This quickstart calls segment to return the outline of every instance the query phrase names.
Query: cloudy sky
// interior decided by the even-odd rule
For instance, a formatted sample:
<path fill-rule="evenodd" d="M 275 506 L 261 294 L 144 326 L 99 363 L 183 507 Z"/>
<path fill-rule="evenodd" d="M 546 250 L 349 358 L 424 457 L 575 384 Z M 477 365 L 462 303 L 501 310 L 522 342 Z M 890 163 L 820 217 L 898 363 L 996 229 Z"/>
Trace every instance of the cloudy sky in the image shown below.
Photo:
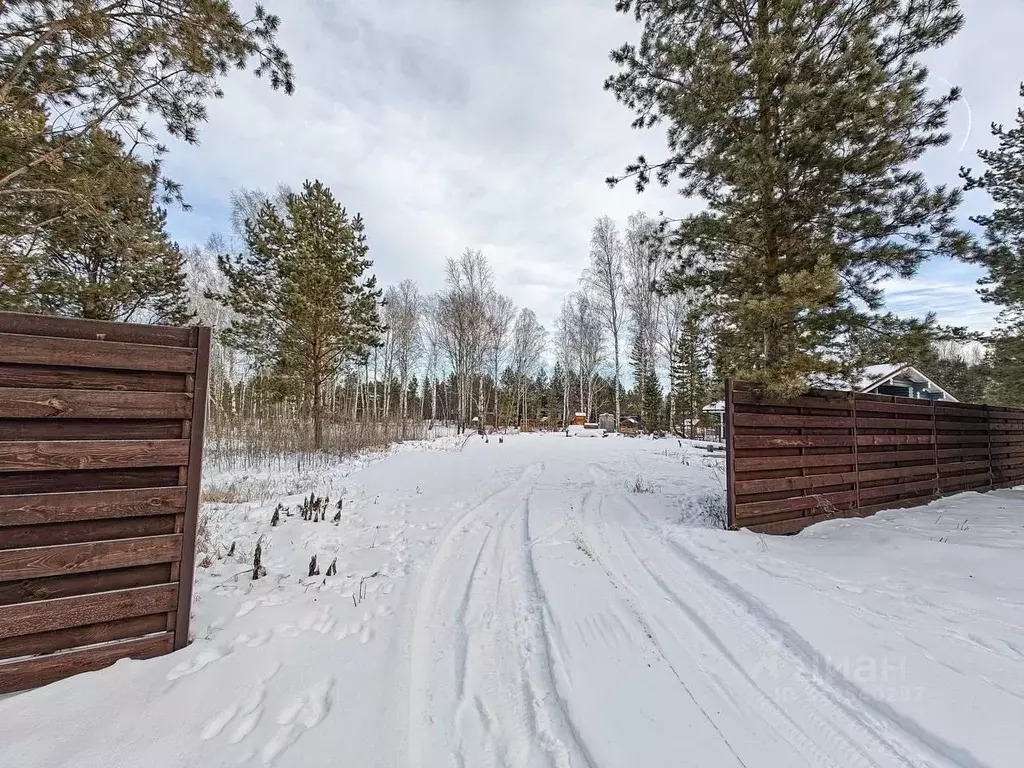
<path fill-rule="evenodd" d="M 410 276 L 427 292 L 440 286 L 443 259 L 470 247 L 482 249 L 494 266 L 500 287 L 549 325 L 564 295 L 574 288 L 588 255 L 590 227 L 596 217 L 607 213 L 621 222 L 636 210 L 677 215 L 700 209 L 700 203 L 657 188 L 638 196 L 627 184 L 611 190 L 602 182 L 642 151 L 656 158 L 664 144 L 663 133 L 631 131 L 629 111 L 601 88 L 612 68 L 607 53 L 639 32 L 631 18 L 614 12 L 614 0 L 265 0 L 265 5 L 282 19 L 280 40 L 295 64 L 297 91 L 289 98 L 246 73 L 230 75 L 225 84 L 226 98 L 212 104 L 199 147 L 171 143 L 167 174 L 183 183 L 192 212 L 171 212 L 171 233 L 185 244 L 201 244 L 212 233 L 228 230 L 228 196 L 237 187 L 272 189 L 282 182 L 297 188 L 308 177 L 326 181 L 345 206 L 364 215 L 376 272 L 384 285 Z M 1024 4 L 1018 0 L 961 0 L 968 24 L 958 40 L 930 57 L 935 88 L 962 85 L 966 97 L 952 114 L 950 146 L 929 156 L 925 164 L 931 181 L 954 183 L 960 165 L 977 165 L 973 151 L 991 143 L 988 127 L 992 121 L 1012 123 L 1024 63 L 1018 32 L 1024 27 Z M 927 265 L 916 279 L 890 285 L 890 308 L 905 313 L 938 312 L 941 321 L 984 329 L 993 326 L 993 310 L 975 297 L 978 269 L 944 261 Z M 985 198 L 971 196 L 964 214 L 985 209 Z"/>

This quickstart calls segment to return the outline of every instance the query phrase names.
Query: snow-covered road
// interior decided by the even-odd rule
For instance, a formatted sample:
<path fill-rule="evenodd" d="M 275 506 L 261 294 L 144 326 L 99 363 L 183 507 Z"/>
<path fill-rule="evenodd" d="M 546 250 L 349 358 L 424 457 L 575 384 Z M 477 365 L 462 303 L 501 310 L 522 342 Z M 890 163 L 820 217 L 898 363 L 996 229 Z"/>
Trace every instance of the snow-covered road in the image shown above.
<path fill-rule="evenodd" d="M 1024 500 L 1018 493 L 968 494 L 925 508 L 821 525 L 788 539 L 712 530 L 705 522 L 722 490 L 722 458 L 676 440 L 585 439 L 524 435 L 486 442 L 474 437 L 460 450 L 407 445 L 386 458 L 309 474 L 271 472 L 261 480 L 266 499 L 211 507 L 214 543 L 236 552 L 199 572 L 194 644 L 182 652 L 147 662 L 129 662 L 0 701 L 0 766 L 193 767 L 232 765 L 397 767 L 687 766 L 718 768 L 1019 766 L 1024 749 Z M 281 500 L 292 508 L 309 491 L 345 497 L 342 522 L 308 522 L 293 514 L 271 529 L 272 508 Z M 268 577 L 253 583 L 243 571 L 262 535 Z M 314 553 L 323 571 L 337 557 L 338 576 L 305 576 Z"/>

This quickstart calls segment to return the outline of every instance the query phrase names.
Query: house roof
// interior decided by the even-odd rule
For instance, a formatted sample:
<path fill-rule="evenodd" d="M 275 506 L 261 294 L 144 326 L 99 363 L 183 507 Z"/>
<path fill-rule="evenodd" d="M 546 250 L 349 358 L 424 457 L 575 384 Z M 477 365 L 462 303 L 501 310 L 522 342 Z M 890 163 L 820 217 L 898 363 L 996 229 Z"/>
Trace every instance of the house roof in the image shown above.
<path fill-rule="evenodd" d="M 950 401 L 959 402 L 957 398 L 929 378 L 918 369 L 907 364 L 884 363 L 866 367 L 859 378 L 852 386 L 848 383 L 833 377 L 817 377 L 811 383 L 815 386 L 827 389 L 865 393 L 885 383 L 898 375 L 903 376 L 917 382 L 926 384 L 933 389 L 941 391 Z M 701 409 L 706 413 L 724 413 L 725 407 L 724 399 Z"/>

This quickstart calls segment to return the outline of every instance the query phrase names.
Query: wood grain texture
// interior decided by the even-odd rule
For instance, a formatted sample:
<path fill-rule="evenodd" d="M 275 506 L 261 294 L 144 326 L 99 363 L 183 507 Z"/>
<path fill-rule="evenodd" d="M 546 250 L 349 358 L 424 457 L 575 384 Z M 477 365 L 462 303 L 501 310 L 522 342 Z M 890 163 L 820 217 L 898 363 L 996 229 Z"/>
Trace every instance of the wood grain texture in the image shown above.
<path fill-rule="evenodd" d="M 39 525 L 0 527 L 0 550 L 48 546 L 155 536 L 175 533 L 175 514 L 161 516 L 133 517 L 120 519 L 92 520 L 64 523 L 51 523 Z"/>
<path fill-rule="evenodd" d="M 192 397 L 191 393 L 151 392 L 122 392 L 103 390 L 75 390 L 28 388 L 0 388 L 0 418 L 34 419 L 39 418 L 68 419 L 74 418 L 89 419 L 184 419 L 190 416 L 192 409 Z"/>
<path fill-rule="evenodd" d="M 42 440 L 124 440 L 181 439 L 182 420 L 148 419 L 0 419 L 0 440 L 9 441 Z"/>
<path fill-rule="evenodd" d="M 50 653 L 76 647 L 132 638 L 165 631 L 166 613 L 160 613 L 147 616 L 141 616 L 28 635 L 0 639 L 0 660 L 32 655 Z"/>
<path fill-rule="evenodd" d="M 112 541 L 20 549 L 0 551 L 0 582 L 39 578 L 43 577 L 180 561 L 182 552 L 182 535 L 170 535 Z"/>
<path fill-rule="evenodd" d="M 82 470 L 93 469 L 114 469 L 187 465 L 189 460 L 189 440 L 176 439 L 155 441 L 132 440 L 68 441 L 0 441 L 0 473 L 43 471 L 66 469 Z"/>
<path fill-rule="evenodd" d="M 149 488 L 61 493 L 52 493 L 0 496 L 0 531 L 5 526 L 25 526 L 118 518 L 130 518 L 183 513 L 185 500 L 185 487 L 168 488 Z"/>
<path fill-rule="evenodd" d="M 50 577 L 0 582 L 0 605 L 5 605 L 140 587 L 173 582 L 171 562 L 151 565 Z"/>
<path fill-rule="evenodd" d="M 178 470 L 176 466 L 166 467 L 127 469 L 46 471 L 11 473 L 0 473 L 0 495 L 15 495 L 65 491 L 85 491 L 178 486 Z"/>
<path fill-rule="evenodd" d="M 102 338 L 109 342 L 123 342 L 164 346 L 190 346 L 191 328 L 67 318 L 33 314 L 0 312 L 0 332 L 16 334 L 92 340 Z"/>
<path fill-rule="evenodd" d="M 166 612 L 172 609 L 177 598 L 177 584 L 167 584 L 141 588 L 10 605 L 0 607 L 0 639 L 8 638 Z"/>
<path fill-rule="evenodd" d="M 0 664 L 0 693 L 7 693 L 45 685 L 75 674 L 104 668 L 123 658 L 145 659 L 169 653 L 173 648 L 173 633 L 164 633 L 139 639 L 114 643 L 14 662 Z"/>
<path fill-rule="evenodd" d="M 183 347 L 157 346 L 142 344 L 46 337 L 8 333 L 0 333 L 0 363 L 85 367 L 103 369 L 156 371 L 185 373 L 195 370 L 196 350 Z"/>
<path fill-rule="evenodd" d="M 143 371 L 123 371 L 51 366 L 24 365 L 0 363 L 0 387 L 22 388 L 104 390 L 121 392 L 130 391 L 159 392 L 184 392 L 184 374 Z"/>

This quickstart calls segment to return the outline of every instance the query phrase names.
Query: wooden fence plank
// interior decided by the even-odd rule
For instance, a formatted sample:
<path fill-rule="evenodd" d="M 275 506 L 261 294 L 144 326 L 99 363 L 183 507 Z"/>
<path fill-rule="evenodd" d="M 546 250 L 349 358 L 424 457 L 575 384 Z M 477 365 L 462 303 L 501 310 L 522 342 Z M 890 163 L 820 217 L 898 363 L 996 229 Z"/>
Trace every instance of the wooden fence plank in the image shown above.
<path fill-rule="evenodd" d="M 65 523 L 112 518 L 128 518 L 183 513 L 185 497 L 185 487 L 145 488 L 125 490 L 115 490 L 0 496 L 0 532 L 4 526 L 40 525 L 47 523 Z"/>
<path fill-rule="evenodd" d="M 115 469 L 145 467 L 157 467 L 188 464 L 189 439 L 155 441 L 127 440 L 70 441 L 0 441 L 0 473 L 11 472 L 44 471 L 63 469 Z"/>
<path fill-rule="evenodd" d="M 844 473 L 831 473 L 768 479 L 742 480 L 736 481 L 735 486 L 737 496 L 786 490 L 800 490 L 856 483 L 857 472 L 846 472 Z"/>
<path fill-rule="evenodd" d="M 931 420 L 923 418 L 919 419 L 914 419 L 892 418 L 890 419 L 880 418 L 874 417 L 858 417 L 856 424 L 858 430 L 867 429 L 889 429 L 894 430 L 898 429 L 903 430 L 909 429 L 924 430 L 931 430 L 932 426 Z"/>
<path fill-rule="evenodd" d="M 43 493 L 56 490 L 67 491 L 88 491 L 178 486 L 178 470 L 176 466 L 167 467 L 103 470 L 70 470 L 46 472 L 0 473 L 0 495 L 7 494 L 14 495 Z"/>
<path fill-rule="evenodd" d="M 170 583 L 177 580 L 171 578 L 171 563 L 157 564 L 102 571 L 6 582 L 0 582 L 0 605 L 4 605 L 126 589 Z"/>
<path fill-rule="evenodd" d="M 94 340 L 101 337 L 108 342 L 124 342 L 138 344 L 187 347 L 190 343 L 190 328 L 69 318 L 32 314 L 0 312 L 0 333 Z"/>
<path fill-rule="evenodd" d="M 177 597 L 177 584 L 167 584 L 141 588 L 9 605 L 0 607 L 0 639 L 64 629 L 68 628 L 166 612 L 174 607 Z"/>
<path fill-rule="evenodd" d="M 192 395 L 188 393 L 121 392 L 101 390 L 74 390 L 50 389 L 0 388 L 0 418 L 123 419 L 183 419 L 189 417 L 193 408 Z"/>
<path fill-rule="evenodd" d="M 184 374 L 140 371 L 97 370 L 85 368 L 7 364 L 0 364 L 0 387 L 19 388 L 106 390 L 115 391 L 184 392 Z"/>
<path fill-rule="evenodd" d="M 914 445 L 925 445 L 932 444 L 935 438 L 932 434 L 916 434 L 912 435 L 904 434 L 894 434 L 880 435 L 866 434 L 859 433 L 857 437 L 857 446 L 864 446 Z"/>
<path fill-rule="evenodd" d="M 179 561 L 182 554 L 182 535 L 171 535 L 123 540 L 0 551 L 0 582 L 84 572 Z"/>
<path fill-rule="evenodd" d="M 79 367 L 90 367 L 104 369 L 144 370 L 185 373 L 195 371 L 196 351 L 190 348 L 114 342 L 56 338 L 7 333 L 0 333 L 0 362 L 9 363 Z"/>
<path fill-rule="evenodd" d="M 54 523 L 39 525 L 0 527 L 0 550 L 36 547 L 155 536 L 175 533 L 175 515 L 133 517 L 121 519 L 90 520 L 67 523 Z"/>
<path fill-rule="evenodd" d="M 848 429 L 853 427 L 853 419 L 849 417 L 833 416 L 815 416 L 793 415 L 736 413 L 734 417 L 736 426 L 747 427 L 792 427 Z"/>
<path fill-rule="evenodd" d="M 852 435 L 758 435 L 754 436 L 737 434 L 735 438 L 735 449 L 781 448 L 790 447 L 794 448 L 807 447 L 838 447 L 854 445 L 855 439 Z"/>
<path fill-rule="evenodd" d="M 182 420 L 148 419 L 144 420 L 132 419 L 118 420 L 110 419 L 0 419 L 0 440 L 6 441 L 43 440 L 126 440 L 181 439 Z"/>
<path fill-rule="evenodd" d="M 108 644 L 20 661 L 0 664 L 0 693 L 6 693 L 47 684 L 74 674 L 101 669 L 122 658 L 146 659 L 169 653 L 173 647 L 173 633 L 165 633 L 134 640 Z"/>
<path fill-rule="evenodd" d="M 783 469 L 808 468 L 834 466 L 854 466 L 854 456 L 852 452 L 844 454 L 828 454 L 804 456 L 784 456 L 754 457 L 740 456 L 735 459 L 735 473 Z"/>
<path fill-rule="evenodd" d="M 776 500 L 749 503 L 745 504 L 737 503 L 736 508 L 736 516 L 738 521 L 746 518 L 778 512 L 787 512 L 848 503 L 857 499 L 857 491 L 843 491 L 843 492 L 819 494 Z M 865 493 L 862 488 L 861 494 Z"/>
<path fill-rule="evenodd" d="M 13 637 L 0 640 L 0 660 L 21 656 L 50 653 L 76 647 L 133 638 L 164 631 L 166 620 L 166 613 L 148 615 L 29 635 Z"/>

